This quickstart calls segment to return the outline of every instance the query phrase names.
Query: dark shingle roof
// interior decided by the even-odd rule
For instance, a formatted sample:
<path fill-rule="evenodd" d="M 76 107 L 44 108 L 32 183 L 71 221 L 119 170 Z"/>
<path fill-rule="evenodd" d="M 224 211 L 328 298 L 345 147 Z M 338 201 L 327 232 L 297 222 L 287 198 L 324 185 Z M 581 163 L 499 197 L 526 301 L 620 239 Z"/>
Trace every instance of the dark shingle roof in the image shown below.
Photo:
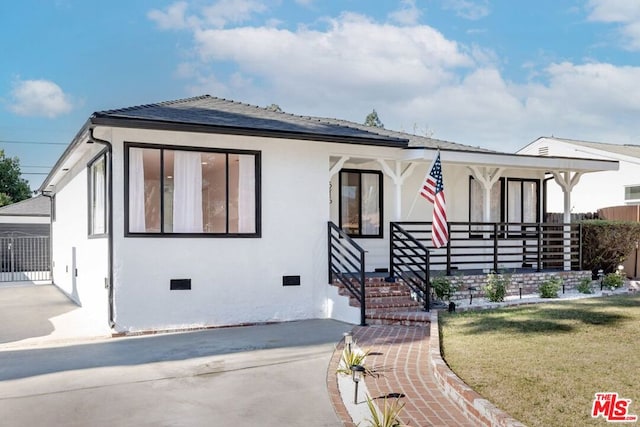
<path fill-rule="evenodd" d="M 346 143 L 357 143 L 401 147 L 420 147 L 449 150 L 493 153 L 496 151 L 406 133 L 368 126 L 345 120 L 307 116 L 301 116 L 220 98 L 205 95 L 185 99 L 104 111 L 94 113 L 91 120 L 97 124 L 108 124 L 113 125 L 118 121 L 131 125 L 154 124 L 204 126 L 212 131 L 298 138 L 324 140 Z"/>
<path fill-rule="evenodd" d="M 383 135 L 343 123 L 334 123 L 291 114 L 205 95 L 192 98 L 97 112 L 92 116 L 92 122 L 99 124 L 106 120 L 120 120 L 130 124 L 133 120 L 139 124 L 143 122 L 213 127 L 217 131 L 232 131 L 238 133 L 299 137 L 335 140 L 341 141 L 352 138 L 356 142 L 396 146 L 402 147 L 408 144 L 407 137 Z"/>
<path fill-rule="evenodd" d="M 22 201 L 1 207 L 0 208 L 0 216 L 50 216 L 50 198 L 40 195 Z"/>

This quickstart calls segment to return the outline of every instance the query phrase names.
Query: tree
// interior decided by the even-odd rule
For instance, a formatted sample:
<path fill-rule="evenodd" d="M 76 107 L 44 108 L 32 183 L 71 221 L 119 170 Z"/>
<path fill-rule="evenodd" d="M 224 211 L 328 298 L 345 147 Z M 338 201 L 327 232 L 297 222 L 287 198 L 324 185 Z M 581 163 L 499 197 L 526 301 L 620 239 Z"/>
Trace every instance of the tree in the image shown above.
<path fill-rule="evenodd" d="M 279 105 L 273 103 L 265 108 L 268 110 L 270 110 L 276 112 L 283 112 L 283 111 Z"/>
<path fill-rule="evenodd" d="M 384 125 L 379 118 L 379 117 L 375 109 L 373 109 L 371 113 L 367 115 L 364 124 L 366 126 L 376 127 L 380 128 L 384 128 Z"/>
<path fill-rule="evenodd" d="M 27 180 L 22 178 L 18 157 L 10 158 L 5 156 L 4 150 L 0 149 L 0 206 L 18 202 L 30 198 L 32 194 Z"/>

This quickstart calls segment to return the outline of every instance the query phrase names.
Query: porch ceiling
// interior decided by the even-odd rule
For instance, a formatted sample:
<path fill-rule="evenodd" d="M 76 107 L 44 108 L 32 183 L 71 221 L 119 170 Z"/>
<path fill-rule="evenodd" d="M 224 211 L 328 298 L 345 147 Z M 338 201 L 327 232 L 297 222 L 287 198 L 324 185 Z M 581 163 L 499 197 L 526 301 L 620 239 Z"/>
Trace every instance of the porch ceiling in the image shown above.
<path fill-rule="evenodd" d="M 454 151 L 441 150 L 441 159 L 444 164 L 459 164 L 467 166 L 476 166 L 498 168 L 510 168 L 534 170 L 549 172 L 569 171 L 582 173 L 604 171 L 613 171 L 618 170 L 620 164 L 616 161 L 563 157 L 552 157 L 516 154 L 498 153 L 489 153 Z M 435 153 L 434 149 L 416 148 L 411 147 L 402 151 L 403 155 L 400 160 L 409 162 L 418 161 L 431 162 Z"/>

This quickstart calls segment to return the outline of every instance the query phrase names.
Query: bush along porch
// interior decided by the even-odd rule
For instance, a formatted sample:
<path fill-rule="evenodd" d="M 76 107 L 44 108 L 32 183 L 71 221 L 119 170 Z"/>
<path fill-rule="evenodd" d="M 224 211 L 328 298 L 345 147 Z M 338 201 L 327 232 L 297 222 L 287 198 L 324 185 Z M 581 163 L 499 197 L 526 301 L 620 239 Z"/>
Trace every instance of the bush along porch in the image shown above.
<path fill-rule="evenodd" d="M 339 294 L 349 298 L 349 305 L 360 308 L 360 324 L 386 324 L 423 325 L 429 322 L 428 310 L 442 308 L 455 309 L 455 305 L 472 307 L 474 298 L 487 298 L 491 301 L 499 302 L 509 297 L 538 294 L 543 284 L 550 281 L 560 283 L 559 293 L 577 290 L 581 283 L 592 279 L 592 271 L 578 268 L 582 265 L 582 240 L 583 230 L 581 224 L 545 224 L 449 223 L 451 241 L 444 247 L 436 250 L 430 247 L 430 223 L 391 223 L 389 245 L 389 275 L 373 275 L 364 271 L 366 251 L 333 223 L 329 221 L 328 235 L 329 283 L 339 288 Z"/>

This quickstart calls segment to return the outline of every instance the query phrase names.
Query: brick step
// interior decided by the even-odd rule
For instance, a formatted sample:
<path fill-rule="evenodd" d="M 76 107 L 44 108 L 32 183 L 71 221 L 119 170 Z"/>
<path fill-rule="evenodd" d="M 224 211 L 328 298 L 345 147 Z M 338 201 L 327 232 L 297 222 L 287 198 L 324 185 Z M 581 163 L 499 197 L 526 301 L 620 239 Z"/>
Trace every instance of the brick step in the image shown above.
<path fill-rule="evenodd" d="M 389 288 L 390 287 L 366 288 L 365 290 L 365 294 L 367 298 L 372 297 L 411 297 L 411 292 L 408 287 L 401 286 Z M 343 296 L 351 296 L 351 292 L 347 289 L 342 286 L 339 290 L 339 294 Z"/>
<path fill-rule="evenodd" d="M 365 287 L 383 287 L 397 285 L 404 285 L 400 282 L 388 282 L 383 278 L 365 278 Z M 334 286 L 343 286 L 341 282 L 337 280 L 334 280 L 333 283 Z M 358 281 L 356 280 L 351 280 L 352 284 L 359 286 Z"/>
<path fill-rule="evenodd" d="M 430 323 L 430 313 L 419 310 L 410 312 L 406 311 L 402 312 L 380 313 L 366 316 L 367 324 L 372 325 L 391 325 L 414 326 L 428 326 Z"/>
<path fill-rule="evenodd" d="M 409 300 L 409 301 L 394 303 L 393 304 L 377 303 L 366 305 L 365 316 L 374 314 L 387 313 L 402 311 L 402 312 L 419 310 L 421 307 L 420 303 L 413 301 Z"/>
<path fill-rule="evenodd" d="M 374 305 L 398 305 L 415 302 L 410 297 L 410 295 L 403 295 L 399 296 L 395 295 L 373 295 L 367 294 L 365 300 L 367 307 Z M 351 306 L 359 306 L 359 303 L 357 299 L 351 296 L 349 302 Z"/>

